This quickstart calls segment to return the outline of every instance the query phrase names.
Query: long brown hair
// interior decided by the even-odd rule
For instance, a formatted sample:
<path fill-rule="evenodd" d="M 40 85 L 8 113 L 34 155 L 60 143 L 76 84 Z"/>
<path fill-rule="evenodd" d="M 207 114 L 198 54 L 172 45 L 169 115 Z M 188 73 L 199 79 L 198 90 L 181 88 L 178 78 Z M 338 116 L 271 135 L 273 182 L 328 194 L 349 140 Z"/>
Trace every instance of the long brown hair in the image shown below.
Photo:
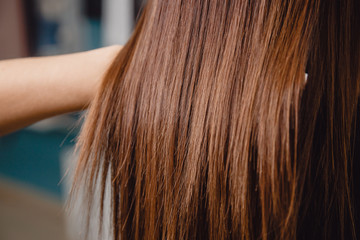
<path fill-rule="evenodd" d="M 90 198 L 100 196 L 102 217 L 105 186 L 111 184 L 111 206 L 113 237 L 118 239 L 341 239 L 355 238 L 359 227 L 359 210 L 356 204 L 359 199 L 359 156 L 355 147 L 359 142 L 359 135 L 356 131 L 357 107 L 359 91 L 360 23 L 359 0 L 261 0 L 251 1 L 227 0 L 149 0 L 130 39 L 114 60 L 90 109 L 79 139 L 80 155 L 75 184 L 85 181 Z M 96 192 L 95 187 L 99 182 L 101 191 Z M 305 71 L 309 76 L 305 82 Z"/>

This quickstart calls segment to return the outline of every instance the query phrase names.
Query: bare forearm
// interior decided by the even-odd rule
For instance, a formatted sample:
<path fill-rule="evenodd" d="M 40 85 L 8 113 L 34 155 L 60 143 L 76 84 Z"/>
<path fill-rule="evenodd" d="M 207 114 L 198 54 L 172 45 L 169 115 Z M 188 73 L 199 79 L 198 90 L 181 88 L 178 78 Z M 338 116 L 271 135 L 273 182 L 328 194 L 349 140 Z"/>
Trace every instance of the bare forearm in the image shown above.
<path fill-rule="evenodd" d="M 86 108 L 94 96 L 105 72 L 120 49 L 118 45 L 85 52 L 47 57 L 37 57 L 0 61 L 0 136 L 45 118 L 64 113 L 81 110 Z"/>

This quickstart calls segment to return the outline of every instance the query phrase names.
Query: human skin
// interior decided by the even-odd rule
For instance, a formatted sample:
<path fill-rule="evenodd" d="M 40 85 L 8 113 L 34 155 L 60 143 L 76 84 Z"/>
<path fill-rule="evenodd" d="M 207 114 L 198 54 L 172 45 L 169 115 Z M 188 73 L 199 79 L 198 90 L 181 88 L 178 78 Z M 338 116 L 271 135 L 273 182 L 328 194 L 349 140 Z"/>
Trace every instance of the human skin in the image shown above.
<path fill-rule="evenodd" d="M 86 109 L 93 98 L 107 69 L 116 55 L 122 48 L 118 45 L 106 47 L 84 52 L 54 56 L 44 57 L 34 57 L 6 60 L 0 61 L 0 136 L 1 136 L 24 127 L 43 119 L 57 115 Z"/>

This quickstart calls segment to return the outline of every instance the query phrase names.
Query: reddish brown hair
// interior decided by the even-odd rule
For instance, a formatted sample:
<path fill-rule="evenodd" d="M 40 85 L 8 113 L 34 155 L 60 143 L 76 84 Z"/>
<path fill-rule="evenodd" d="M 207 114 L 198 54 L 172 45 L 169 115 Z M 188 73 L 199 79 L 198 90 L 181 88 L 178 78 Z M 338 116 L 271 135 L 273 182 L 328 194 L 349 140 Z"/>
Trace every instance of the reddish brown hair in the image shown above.
<path fill-rule="evenodd" d="M 360 172 L 354 145 L 359 138 L 355 128 L 359 87 L 360 8 L 357 0 L 338 1 L 334 0 L 263 0 L 251 1 L 229 0 L 149 0 L 131 38 L 118 55 L 106 75 L 101 88 L 89 111 L 79 142 L 81 152 L 76 182 L 86 181 L 88 194 L 93 198 L 96 182 L 101 184 L 100 196 L 103 203 L 105 186 L 111 183 L 112 195 L 112 225 L 115 239 L 324 239 L 355 238 L 359 215 L 354 199 L 359 200 L 359 190 L 351 190 L 359 184 L 353 180 Z M 305 70 L 309 76 L 306 86 L 304 79 Z"/>

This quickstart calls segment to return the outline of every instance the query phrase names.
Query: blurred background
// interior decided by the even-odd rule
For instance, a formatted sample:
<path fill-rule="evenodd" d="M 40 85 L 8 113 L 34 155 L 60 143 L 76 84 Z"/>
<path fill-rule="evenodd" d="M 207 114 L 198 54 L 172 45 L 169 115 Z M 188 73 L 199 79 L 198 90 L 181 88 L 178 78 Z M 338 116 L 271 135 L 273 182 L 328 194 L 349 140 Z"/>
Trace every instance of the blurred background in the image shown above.
<path fill-rule="evenodd" d="M 0 240 L 34 239 L 73 240 L 82 238 L 83 230 L 79 225 L 76 214 L 68 214 L 65 205 L 71 184 L 71 173 L 65 177 L 66 173 L 76 162 L 76 157 L 73 152 L 76 139 L 81 124 L 78 120 L 82 113 L 74 113 L 45 120 L 14 133 L 0 138 Z M 0 60 L 21 57 L 54 55 L 88 50 L 110 45 L 126 43 L 132 31 L 145 0 L 0 0 Z"/>

